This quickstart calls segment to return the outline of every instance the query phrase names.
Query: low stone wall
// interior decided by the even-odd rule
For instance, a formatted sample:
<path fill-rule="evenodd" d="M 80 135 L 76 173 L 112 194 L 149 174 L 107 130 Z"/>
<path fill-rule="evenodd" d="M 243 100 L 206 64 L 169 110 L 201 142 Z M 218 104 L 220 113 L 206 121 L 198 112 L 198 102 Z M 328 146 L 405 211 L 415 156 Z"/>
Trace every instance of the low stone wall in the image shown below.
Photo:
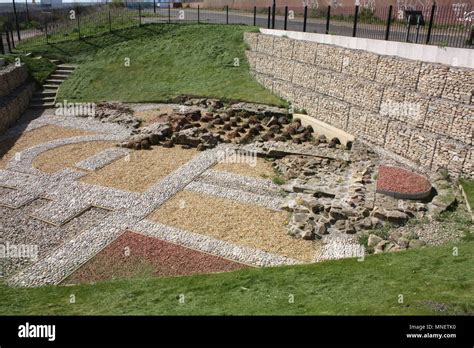
<path fill-rule="evenodd" d="M 291 102 L 296 109 L 304 109 L 309 115 L 354 135 L 373 145 L 376 150 L 385 151 L 404 159 L 413 166 L 423 170 L 434 171 L 444 167 L 455 176 L 474 177 L 473 135 L 474 127 L 474 70 L 405 59 L 335 46 L 256 33 L 245 33 L 245 40 L 251 49 L 247 51 L 247 58 L 256 79 L 275 94 Z"/>
<path fill-rule="evenodd" d="M 17 66 L 12 64 L 1 70 L 0 71 L 0 134 L 1 134 L 17 121 L 22 114 L 27 109 L 35 88 L 35 83 L 31 81 L 25 65 Z"/>

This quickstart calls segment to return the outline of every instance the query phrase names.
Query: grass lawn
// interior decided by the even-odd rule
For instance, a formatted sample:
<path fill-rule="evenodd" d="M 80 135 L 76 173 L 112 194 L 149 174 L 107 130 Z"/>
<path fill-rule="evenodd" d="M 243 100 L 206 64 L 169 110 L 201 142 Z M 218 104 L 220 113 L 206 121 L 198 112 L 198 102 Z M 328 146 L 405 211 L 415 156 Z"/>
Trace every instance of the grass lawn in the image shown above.
<path fill-rule="evenodd" d="M 0 314 L 19 315 L 79 315 L 127 314 L 132 315 L 210 315 L 225 314 L 229 315 L 260 314 L 275 315 L 279 314 L 308 315 L 385 315 L 474 314 L 474 242 L 461 242 L 455 245 L 458 249 L 458 256 L 453 256 L 453 245 L 369 256 L 360 262 L 355 259 L 331 261 L 318 264 L 257 269 L 249 269 L 228 273 L 157 279 L 149 278 L 106 282 L 87 285 L 48 287 L 28 289 L 12 289 L 0 284 Z M 69 304 L 70 294 L 75 294 L 76 303 Z M 181 293 L 186 297 L 184 305 L 179 303 Z M 289 303 L 290 295 L 294 295 L 294 303 Z M 400 295 L 404 296 L 403 303 L 399 303 Z"/>
<path fill-rule="evenodd" d="M 463 188 L 469 202 L 470 207 L 473 209 L 474 209 L 474 180 L 471 180 L 461 179 L 460 182 Z"/>
<path fill-rule="evenodd" d="M 15 63 L 15 59 L 19 57 L 22 63 L 26 64 L 27 68 L 29 72 L 33 78 L 38 84 L 42 84 L 48 78 L 50 74 L 54 72 L 56 68 L 55 64 L 51 63 L 48 59 L 42 58 L 37 59 L 21 55 L 6 55 L 4 56 L 0 55 L 0 58 L 5 58 L 8 63 Z"/>
<path fill-rule="evenodd" d="M 67 62 L 80 64 L 80 68 L 61 86 L 58 98 L 70 101 L 95 101 L 112 100 L 128 102 L 148 102 L 167 101 L 180 95 L 193 95 L 280 105 L 284 105 L 283 101 L 272 94 L 256 82 L 250 74 L 248 64 L 245 58 L 245 44 L 243 40 L 243 33 L 254 28 L 245 26 L 228 25 L 159 24 L 125 29 L 106 34 L 93 36 L 80 40 L 71 40 L 53 44 L 34 46 L 27 43 L 19 45 L 19 49 L 39 55 L 62 59 Z M 240 66 L 234 66 L 234 62 L 237 57 Z M 130 63 L 129 67 L 124 66 L 128 58 Z"/>

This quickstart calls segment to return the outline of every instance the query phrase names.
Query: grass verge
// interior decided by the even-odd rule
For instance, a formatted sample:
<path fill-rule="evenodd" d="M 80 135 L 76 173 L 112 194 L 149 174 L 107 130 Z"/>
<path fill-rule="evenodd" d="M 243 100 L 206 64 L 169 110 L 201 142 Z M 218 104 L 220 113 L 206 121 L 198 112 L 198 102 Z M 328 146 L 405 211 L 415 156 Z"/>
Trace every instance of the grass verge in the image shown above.
<path fill-rule="evenodd" d="M 461 179 L 460 182 L 467 197 L 467 199 L 472 210 L 473 208 L 474 210 L 474 180 Z"/>
<path fill-rule="evenodd" d="M 47 78 L 54 72 L 56 68 L 55 64 L 51 63 L 48 59 L 42 58 L 34 58 L 22 55 L 9 55 L 1 56 L 0 57 L 5 59 L 8 63 L 15 63 L 16 58 L 20 58 L 21 62 L 26 64 L 26 66 L 30 74 L 33 78 L 38 84 L 42 85 Z"/>
<path fill-rule="evenodd" d="M 367 256 L 363 262 L 352 259 L 329 261 L 317 264 L 257 269 L 248 269 L 228 273 L 156 279 L 150 278 L 115 281 L 73 286 L 51 286 L 28 289 L 15 289 L 0 285 L 0 314 L 5 315 L 155 315 L 278 315 L 397 315 L 474 314 L 474 241 L 431 248 Z M 70 294 L 75 294 L 77 303 L 69 304 Z M 185 304 L 179 303 L 179 294 L 185 294 Z M 456 257 L 452 251 L 455 245 L 459 249 Z M 294 303 L 289 303 L 290 295 L 294 295 Z M 403 295 L 403 303 L 399 303 L 399 295 Z"/>
<path fill-rule="evenodd" d="M 130 28 L 77 40 L 71 40 L 54 44 L 36 46 L 27 44 L 19 45 L 19 49 L 32 52 L 37 55 L 60 59 L 66 62 L 80 64 L 80 68 L 67 80 L 61 86 L 58 98 L 70 101 L 91 101 L 118 100 L 126 102 L 151 102 L 168 101 L 180 95 L 193 95 L 205 97 L 215 97 L 230 100 L 238 100 L 277 105 L 285 105 L 283 101 L 272 94 L 256 82 L 250 74 L 248 64 L 245 58 L 245 44 L 243 40 L 243 32 L 253 30 L 252 27 L 233 25 L 159 24 L 153 24 L 140 27 Z"/>

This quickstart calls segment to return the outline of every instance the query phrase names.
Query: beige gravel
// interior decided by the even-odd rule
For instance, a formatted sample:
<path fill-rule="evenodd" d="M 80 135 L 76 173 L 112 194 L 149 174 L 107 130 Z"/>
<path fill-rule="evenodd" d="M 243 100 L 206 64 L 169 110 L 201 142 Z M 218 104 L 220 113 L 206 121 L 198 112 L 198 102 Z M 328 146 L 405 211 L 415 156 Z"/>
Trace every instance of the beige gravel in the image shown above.
<path fill-rule="evenodd" d="M 168 148 L 160 147 L 156 147 L 151 150 L 132 151 L 130 155 L 116 161 L 82 178 L 81 181 L 92 184 L 110 187 L 135 192 L 143 192 L 183 165 L 194 157 L 199 152 L 194 149 L 183 149 L 179 147 Z"/>
<path fill-rule="evenodd" d="M 47 125 L 21 134 L 20 137 L 13 137 L 0 142 L 0 168 L 4 168 L 9 160 L 14 157 L 16 153 L 49 141 L 59 139 L 93 134 L 93 133 L 78 129 L 62 127 L 54 125 Z"/>
<path fill-rule="evenodd" d="M 208 195 L 182 191 L 149 216 L 151 220 L 234 243 L 243 246 L 260 249 L 303 261 L 313 261 L 319 252 L 320 246 L 319 242 L 299 240 L 293 238 L 286 234 L 286 228 L 288 213 L 284 212 L 277 212 L 257 206 L 244 204 L 226 199 L 218 198 Z"/>
<path fill-rule="evenodd" d="M 243 163 L 232 163 L 220 162 L 215 165 L 212 169 L 219 171 L 223 171 L 242 175 L 246 176 L 262 178 L 272 178 L 275 176 L 275 172 L 272 166 L 272 162 L 268 160 L 261 158 L 256 158 L 248 157 L 244 159 L 244 157 L 236 157 Z"/>
<path fill-rule="evenodd" d="M 66 145 L 46 151 L 35 158 L 32 165 L 43 172 L 52 173 L 68 168 L 74 167 L 76 163 L 95 155 L 106 149 L 114 147 L 117 143 L 109 141 L 96 141 L 92 142 L 86 142 Z"/>

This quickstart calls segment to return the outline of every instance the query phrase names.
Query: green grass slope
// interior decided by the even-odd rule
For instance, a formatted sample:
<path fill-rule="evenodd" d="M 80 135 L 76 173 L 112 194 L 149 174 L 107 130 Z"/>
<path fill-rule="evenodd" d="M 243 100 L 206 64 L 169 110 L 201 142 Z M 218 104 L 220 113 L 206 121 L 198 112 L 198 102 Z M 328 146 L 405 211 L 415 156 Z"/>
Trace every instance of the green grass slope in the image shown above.
<path fill-rule="evenodd" d="M 124 280 L 74 286 L 45 287 L 29 289 L 15 289 L 0 285 L 0 315 L 45 315 L 49 314 L 82 315 L 199 315 L 257 315 L 383 315 L 474 314 L 474 242 L 463 242 L 455 245 L 458 249 L 458 256 L 453 255 L 453 245 L 369 256 L 363 262 L 352 259 L 339 260 L 307 265 L 244 270 L 228 273 L 171 278 Z M 69 303 L 71 294 L 75 295 L 76 303 Z M 180 294 L 184 295 L 184 303 L 179 302 Z"/>
<path fill-rule="evenodd" d="M 180 95 L 192 95 L 282 105 L 282 101 L 256 82 L 250 74 L 248 64 L 245 58 L 245 44 L 243 40 L 243 32 L 254 29 L 250 27 L 230 25 L 191 25 L 158 24 L 126 29 L 107 34 L 89 37 L 81 40 L 72 40 L 54 44 L 38 46 L 22 45 L 19 49 L 81 65 L 79 69 L 61 86 L 58 100 L 66 99 L 70 101 L 91 101 L 114 100 L 128 102 L 143 102 L 166 101 Z M 130 61 L 130 67 L 125 66 L 126 60 Z M 238 60 L 238 67 L 233 63 Z"/>

